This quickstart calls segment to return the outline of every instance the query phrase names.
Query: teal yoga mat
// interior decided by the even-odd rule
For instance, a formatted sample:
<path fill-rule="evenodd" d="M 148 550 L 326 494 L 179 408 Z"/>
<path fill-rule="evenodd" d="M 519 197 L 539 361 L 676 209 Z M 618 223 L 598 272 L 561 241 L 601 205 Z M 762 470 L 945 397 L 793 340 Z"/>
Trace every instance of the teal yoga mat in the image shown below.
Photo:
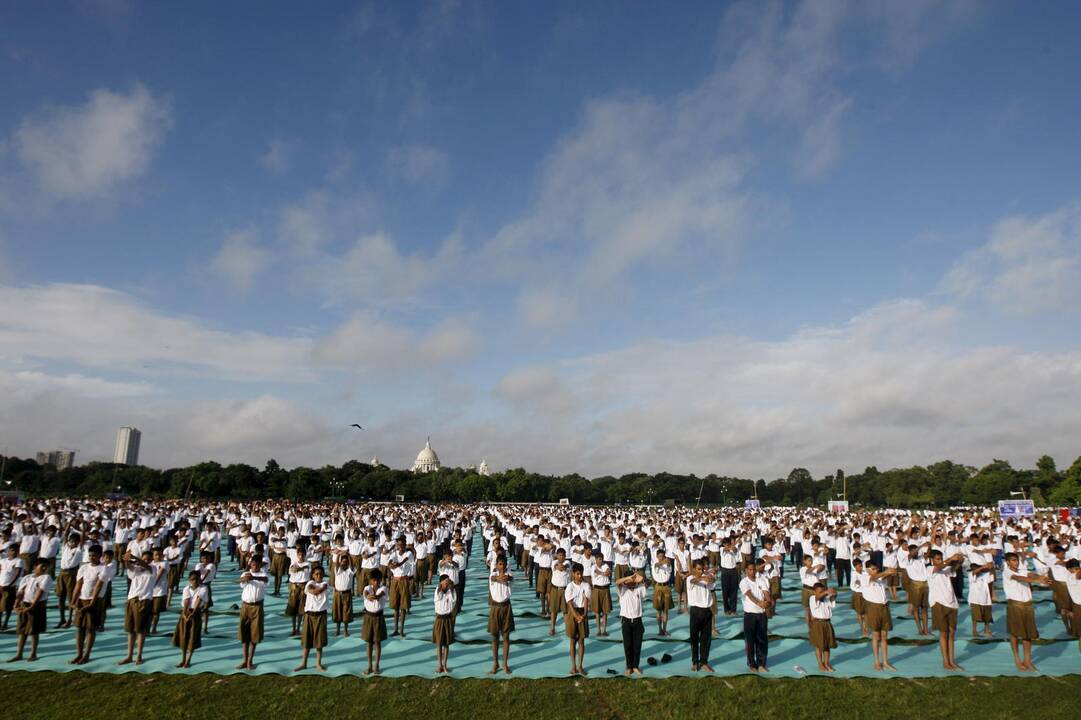
<path fill-rule="evenodd" d="M 58 620 L 54 597 L 49 612 L 49 631 L 41 637 L 38 662 L 9 663 L 9 670 L 109 673 L 248 674 L 292 674 L 302 655 L 297 638 L 289 638 L 290 622 L 283 614 L 286 598 L 266 597 L 266 638 L 258 647 L 255 671 L 237 671 L 241 650 L 236 638 L 237 612 L 228 610 L 239 601 L 236 570 L 223 570 L 214 584 L 215 612 L 190 669 L 175 669 L 180 654 L 170 645 L 179 599 L 161 619 L 158 633 L 147 638 L 143 666 L 115 664 L 126 653 L 126 636 L 123 630 L 123 600 L 127 582 L 121 578 L 114 583 L 115 607 L 109 613 L 105 632 L 98 634 L 91 663 L 77 667 L 67 664 L 74 655 L 74 630 L 51 630 Z M 873 671 L 870 641 L 861 637 L 845 591 L 841 593 L 834 623 L 839 645 L 831 658 L 839 677 L 934 677 L 954 674 L 943 669 L 936 639 L 919 637 L 902 601 L 891 604 L 895 627 L 891 634 L 890 659 L 898 669 L 894 674 Z M 547 620 L 539 617 L 539 605 L 521 572 L 515 574 L 513 605 L 517 630 L 512 636 L 510 662 L 515 678 L 565 677 L 569 668 L 568 643 L 558 622 L 555 636 L 549 636 Z M 472 544 L 465 598 L 450 656 L 451 677 L 488 677 L 491 661 L 487 621 L 487 584 L 479 533 Z M 798 575 L 789 564 L 783 584 L 784 596 L 770 622 L 769 663 L 772 676 L 818 675 L 799 600 Z M 381 675 L 435 677 L 436 651 L 430 640 L 434 611 L 429 587 L 408 618 L 406 639 L 391 638 L 383 644 Z M 958 625 L 957 660 L 968 676 L 1020 676 L 1005 637 L 1005 604 L 995 604 L 994 639 L 970 639 L 969 609 L 962 603 Z M 687 615 L 672 614 L 669 626 L 672 637 L 660 638 L 648 605 L 641 664 L 646 677 L 709 675 L 691 672 Z M 1035 604 L 1041 639 L 1034 647 L 1035 662 L 1042 675 L 1063 675 L 1081 672 L 1081 656 L 1076 639 L 1067 636 L 1046 591 L 1037 591 Z M 713 640 L 710 661 L 718 676 L 747 673 L 741 616 L 716 618 L 720 637 Z M 618 612 L 609 620 L 610 637 L 597 637 L 595 622 L 587 646 L 585 667 L 591 677 L 621 677 L 624 666 Z M 360 622 L 354 622 L 352 637 L 334 637 L 331 623 L 324 655 L 328 676 L 358 675 L 366 667 L 365 647 L 359 638 Z M 0 634 L 0 660 L 14 655 L 15 637 L 13 629 Z M 321 674 L 311 669 L 299 674 Z"/>

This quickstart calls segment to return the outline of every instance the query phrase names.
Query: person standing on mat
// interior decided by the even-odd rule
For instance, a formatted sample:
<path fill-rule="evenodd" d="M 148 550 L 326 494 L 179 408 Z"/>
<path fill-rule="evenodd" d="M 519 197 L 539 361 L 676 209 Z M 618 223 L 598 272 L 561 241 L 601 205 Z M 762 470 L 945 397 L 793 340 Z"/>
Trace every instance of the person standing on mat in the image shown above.
<path fill-rule="evenodd" d="M 310 650 L 314 648 L 316 653 L 316 669 L 323 673 L 326 669 L 322 663 L 323 649 L 327 643 L 327 627 L 328 583 L 324 579 L 322 566 L 316 566 L 312 571 L 311 579 L 304 586 L 304 617 L 301 644 L 303 651 L 302 662 L 294 671 L 298 672 L 307 669 Z"/>
<path fill-rule="evenodd" d="M 289 592 L 285 610 L 285 614 L 291 618 L 291 629 L 290 638 L 299 636 L 303 616 L 304 596 L 304 589 L 311 576 L 311 563 L 306 560 L 306 550 L 298 545 L 293 551 L 293 559 L 289 568 Z"/>
<path fill-rule="evenodd" d="M 819 671 L 826 672 L 836 672 L 830 662 L 831 649 L 837 648 L 837 644 L 831 620 L 833 611 L 836 604 L 837 590 L 832 588 L 828 589 L 824 583 L 818 581 L 813 588 L 814 593 L 809 599 L 809 607 L 811 618 L 809 633 L 810 644 L 814 647 Z"/>
<path fill-rule="evenodd" d="M 570 568 L 570 563 L 566 558 L 566 551 L 562 548 L 555 550 L 555 556 L 552 562 L 551 571 L 551 585 L 548 602 L 549 618 L 549 636 L 555 636 L 555 625 L 560 614 L 566 612 L 565 592 L 569 582 Z"/>
<path fill-rule="evenodd" d="M 75 613 L 74 606 L 74 590 L 77 574 L 82 564 L 83 554 L 80 536 L 76 533 L 72 533 L 67 538 L 60 552 L 59 571 L 55 588 L 58 600 L 59 616 L 59 622 L 55 629 L 70 627 Z M 70 602 L 71 606 L 70 615 L 65 616 L 65 609 Z"/>
<path fill-rule="evenodd" d="M 738 595 L 738 590 L 740 582 L 738 567 L 740 560 L 740 555 L 737 551 L 734 538 L 728 535 L 723 542 L 719 557 L 721 588 L 724 612 L 725 616 L 733 616 L 736 612 L 736 602 Z"/>
<path fill-rule="evenodd" d="M 16 622 L 17 644 L 16 654 L 8 662 L 17 662 L 23 659 L 24 646 L 29 636 L 31 643 L 31 650 L 28 661 L 32 662 L 36 661 L 40 634 L 45 631 L 47 623 L 46 611 L 47 599 L 53 584 L 52 578 L 47 574 L 49 559 L 39 557 L 34 564 L 33 573 L 22 578 L 16 597 L 16 608 L 17 618 Z"/>
<path fill-rule="evenodd" d="M 863 589 L 863 595 L 866 627 L 871 637 L 875 671 L 880 671 L 884 668 L 888 670 L 897 670 L 888 660 L 888 632 L 893 629 L 885 586 L 882 581 L 895 577 L 896 567 L 883 571 L 873 559 L 866 562 L 866 582 Z"/>
<path fill-rule="evenodd" d="M 152 610 L 152 599 L 156 570 L 151 561 L 151 553 L 148 549 L 142 553 L 142 559 L 130 555 L 125 558 L 126 573 L 129 580 L 124 622 L 127 639 L 127 655 L 117 663 L 125 666 L 134 660 L 136 665 L 141 665 L 143 661 L 143 650 L 146 635 L 150 630 Z"/>
<path fill-rule="evenodd" d="M 76 628 L 76 642 L 77 654 L 69 664 L 84 664 L 89 662 L 104 604 L 103 597 L 106 585 L 106 568 L 101 564 L 102 550 L 101 545 L 95 544 L 87 549 L 88 562 L 80 567 L 72 593 L 73 617 Z"/>
<path fill-rule="evenodd" d="M 1032 641 L 1039 638 L 1032 601 L 1031 585 L 1050 585 L 1050 579 L 1046 576 L 1028 573 L 1026 569 L 1021 567 L 1021 556 L 1015 552 L 1009 552 L 1004 555 L 1006 567 L 1003 571 L 1003 585 L 1007 600 L 1007 629 L 1016 667 L 1023 672 L 1037 672 L 1032 660 Z M 1018 650 L 1019 643 L 1023 651 L 1023 659 Z"/>
<path fill-rule="evenodd" d="M 646 595 L 645 580 L 643 574 L 637 572 L 616 581 L 626 668 L 624 674 L 629 677 L 633 674 L 642 675 L 640 668 L 641 649 L 644 632 L 642 617 L 644 599 Z"/>
<path fill-rule="evenodd" d="M 598 630 L 598 637 L 608 636 L 607 627 L 607 620 L 612 608 L 610 588 L 611 568 L 605 561 L 603 554 L 598 550 L 594 557 L 594 565 L 592 569 L 592 595 L 590 608 L 597 618 Z"/>
<path fill-rule="evenodd" d="M 1081 562 L 1076 558 L 1072 558 L 1066 562 L 1066 567 L 1069 572 L 1067 580 L 1067 588 L 1071 602 L 1071 625 L 1070 634 L 1078 639 L 1078 647 L 1081 652 Z"/>
<path fill-rule="evenodd" d="M 751 672 L 767 672 L 768 632 L 768 623 L 767 612 L 771 605 L 771 599 L 768 581 L 758 576 L 758 568 L 754 562 L 748 562 L 744 569 L 745 575 L 737 588 L 742 599 L 744 636 L 748 667 Z"/>
<path fill-rule="evenodd" d="M 189 575 L 189 581 L 181 596 L 180 616 L 172 637 L 172 645 L 180 649 L 182 654 L 181 659 L 176 668 L 190 668 L 193 652 L 201 647 L 201 634 L 202 624 L 201 615 L 204 611 L 208 596 L 206 587 L 200 583 L 201 573 L 197 570 L 193 570 Z"/>
<path fill-rule="evenodd" d="M 494 675 L 499 671 L 499 650 L 502 643 L 502 669 L 506 674 L 510 675 L 509 658 L 510 636 L 515 628 L 511 598 L 512 594 L 511 585 L 513 578 L 507 571 L 507 561 L 505 556 L 501 556 L 496 559 L 495 569 L 489 574 L 489 604 L 488 632 L 491 636 L 492 668 L 488 673 Z"/>
<path fill-rule="evenodd" d="M 566 634 L 569 640 L 571 663 L 570 675 L 587 675 L 584 666 L 585 642 L 589 635 L 589 611 L 591 591 L 589 583 L 584 582 L 582 564 L 573 563 L 571 573 L 571 579 L 564 592 Z"/>
<path fill-rule="evenodd" d="M 238 638 L 242 644 L 243 654 L 243 661 L 236 669 L 255 670 L 254 657 L 256 647 L 262 640 L 264 628 L 264 601 L 268 580 L 267 574 L 263 571 L 261 558 L 252 558 L 249 562 L 247 570 L 241 574 L 238 582 L 241 588 L 241 605 L 238 629 Z"/>
<path fill-rule="evenodd" d="M 934 629 L 939 632 L 939 643 L 944 669 L 961 672 L 963 668 L 956 663 L 955 650 L 955 642 L 959 604 L 957 600 L 953 578 L 957 568 L 964 558 L 962 553 L 958 553 L 945 560 L 942 551 L 935 549 L 930 552 L 931 565 L 928 582 L 929 589 L 928 596 Z"/>
<path fill-rule="evenodd" d="M 687 588 L 687 599 L 690 613 L 689 624 L 692 661 L 692 670 L 697 671 L 702 670 L 713 673 L 713 669 L 708 663 L 711 644 L 711 623 L 710 606 L 715 586 L 715 579 L 713 575 L 704 571 L 705 560 L 699 559 L 692 563 L 686 580 Z"/>
<path fill-rule="evenodd" d="M 674 607 L 671 584 L 673 575 L 673 565 L 667 557 L 663 547 L 657 547 L 655 558 L 651 568 L 651 572 L 653 583 L 653 602 L 658 624 L 658 634 L 663 637 L 669 635 L 667 628 L 670 610 Z"/>
<path fill-rule="evenodd" d="M 441 574 L 433 596 L 435 615 L 433 622 L 432 641 L 437 647 L 437 664 L 436 673 L 449 673 L 449 652 L 450 646 L 454 641 L 454 618 L 456 602 L 456 592 L 450 576 L 446 574 Z"/>
<path fill-rule="evenodd" d="M 353 620 L 353 590 L 356 571 L 351 561 L 346 556 L 339 561 L 333 573 L 334 583 L 334 590 L 332 614 L 336 627 L 335 636 L 340 635 L 344 623 L 345 636 L 349 638 L 349 626 Z"/>
<path fill-rule="evenodd" d="M 387 561 L 387 567 L 391 574 L 390 605 L 394 610 L 394 629 L 392 636 L 405 637 L 405 622 L 411 607 L 412 589 L 415 561 L 413 552 L 406 545 L 406 540 L 404 536 L 400 536 L 396 542 L 396 546 Z"/>
<path fill-rule="evenodd" d="M 365 613 L 362 629 L 362 639 L 367 645 L 367 655 L 368 665 L 363 674 L 367 676 L 380 673 L 381 645 L 387 637 L 384 609 L 387 603 L 387 588 L 382 584 L 383 578 L 382 571 L 377 567 L 371 570 L 368 575 L 368 585 L 364 588 L 362 593 Z"/>

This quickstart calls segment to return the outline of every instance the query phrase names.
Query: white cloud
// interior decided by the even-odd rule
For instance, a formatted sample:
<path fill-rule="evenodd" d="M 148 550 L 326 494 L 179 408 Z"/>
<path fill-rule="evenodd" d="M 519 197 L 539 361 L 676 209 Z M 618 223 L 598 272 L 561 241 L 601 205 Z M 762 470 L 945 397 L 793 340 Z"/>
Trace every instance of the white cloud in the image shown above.
<path fill-rule="evenodd" d="M 441 184 L 447 180 L 450 170 L 450 156 L 445 152 L 433 147 L 421 145 L 395 146 L 387 152 L 384 163 L 384 170 L 390 177 L 414 184 Z"/>
<path fill-rule="evenodd" d="M 287 171 L 290 166 L 292 151 L 291 145 L 282 139 L 275 138 L 268 143 L 267 148 L 260 157 L 260 163 L 270 172 L 276 174 L 281 174 Z"/>
<path fill-rule="evenodd" d="M 318 340 L 312 353 L 316 363 L 329 367 L 360 372 L 399 372 L 404 369 L 432 367 L 460 360 L 472 354 L 479 345 L 479 338 L 470 322 L 462 318 L 451 318 L 438 323 L 422 333 L 385 321 L 370 312 L 357 312 L 333 334 Z"/>
<path fill-rule="evenodd" d="M 802 3 L 790 14 L 779 5 L 743 4 L 728 13 L 719 34 L 716 65 L 702 83 L 671 99 L 619 94 L 587 102 L 580 123 L 559 142 L 543 163 L 536 200 L 529 214 L 503 227 L 485 249 L 490 262 L 508 276 L 528 279 L 530 285 L 519 300 L 524 320 L 550 330 L 553 318 L 572 316 L 553 309 L 538 288 L 559 288 L 560 295 L 598 296 L 632 272 L 692 256 L 701 269 L 715 263 L 718 271 L 728 262 L 751 225 L 747 209 L 751 194 L 744 179 L 754 160 L 745 153 L 744 131 L 768 123 L 789 139 L 790 155 L 802 174 L 820 174 L 828 170 L 840 153 L 840 121 L 850 101 L 832 82 L 834 36 L 844 16 L 842 3 Z"/>
<path fill-rule="evenodd" d="M 520 292 L 517 303 L 518 315 L 529 327 L 544 331 L 555 330 L 572 322 L 577 312 L 577 305 L 570 290 L 564 289 L 560 290 L 552 287 L 541 288 L 527 287 Z"/>
<path fill-rule="evenodd" d="M 1040 217 L 1015 216 L 1004 219 L 994 226 L 988 240 L 980 247 L 967 253 L 955 263 L 939 285 L 942 291 L 964 298 L 979 298 L 988 300 L 1001 309 L 1012 314 L 1031 315 L 1049 311 L 1072 310 L 1081 305 L 1081 202 Z"/>
<path fill-rule="evenodd" d="M 117 382 L 70 372 L 64 375 L 51 375 L 40 371 L 22 370 L 12 372 L 0 370 L 0 387 L 5 387 L 5 397 L 11 400 L 13 396 L 31 397 L 43 391 L 55 390 L 70 396 L 93 399 L 140 397 L 157 392 L 153 387 L 143 382 Z"/>
<path fill-rule="evenodd" d="M 892 467 L 949 458 L 977 465 L 997 456 L 1028 464 L 1042 453 L 1074 457 L 1081 421 L 1071 409 L 1081 402 L 1081 352 L 1033 353 L 1007 347 L 959 347 L 952 342 L 960 318 L 956 310 L 909 299 L 877 306 L 841 325 L 805 329 L 782 340 L 766 342 L 742 337 L 711 337 L 689 342 L 647 342 L 548 368 L 532 366 L 507 374 L 496 391 L 521 409 L 552 413 L 559 419 L 546 423 L 545 442 L 534 448 L 515 444 L 515 463 L 556 472 L 620 473 L 632 471 L 727 472 L 767 478 L 782 476 L 793 466 L 805 466 L 819 474 L 842 466 L 856 472 L 869 464 Z M 508 442 L 535 423 L 519 417 L 487 432 Z"/>
<path fill-rule="evenodd" d="M 255 230 L 247 229 L 231 233 L 226 237 L 220 250 L 211 261 L 210 269 L 234 289 L 245 292 L 252 288 L 257 277 L 267 266 L 271 260 L 271 252 L 258 244 Z"/>
<path fill-rule="evenodd" d="M 128 294 L 94 285 L 57 284 L 42 286 L 22 287 L 0 286 L 0 306 L 6 310 L 0 317 L 0 355 L 72 361 L 88 367 L 142 371 L 168 372 L 245 380 L 306 380 L 312 377 L 308 367 L 311 339 L 278 337 L 252 332 L 229 332 L 207 328 L 195 319 L 155 312 Z"/>
<path fill-rule="evenodd" d="M 169 101 L 151 94 L 143 85 L 136 85 L 129 93 L 100 89 L 92 91 L 84 104 L 77 106 L 55 107 L 25 119 L 14 135 L 13 142 L 19 160 L 34 176 L 39 187 L 48 194 L 58 198 L 86 198 L 106 195 L 122 183 L 140 175 L 146 170 L 160 141 L 173 124 Z"/>

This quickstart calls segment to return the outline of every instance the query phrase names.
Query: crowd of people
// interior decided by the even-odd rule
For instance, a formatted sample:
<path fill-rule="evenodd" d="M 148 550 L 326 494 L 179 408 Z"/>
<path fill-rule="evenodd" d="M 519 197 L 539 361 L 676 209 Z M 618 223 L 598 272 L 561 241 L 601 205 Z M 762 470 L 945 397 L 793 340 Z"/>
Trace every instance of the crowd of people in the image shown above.
<path fill-rule="evenodd" d="M 1039 637 L 1032 593 L 1047 590 L 1066 631 L 1081 641 L 1081 520 L 1044 516 L 1003 520 L 992 510 L 969 509 L 945 512 L 871 511 L 832 513 L 808 508 L 716 509 L 526 505 L 323 504 L 280 501 L 238 502 L 37 499 L 0 508 L 0 625 L 5 631 L 15 614 L 16 646 L 11 662 L 37 661 L 39 636 L 48 630 L 47 602 L 56 594 L 58 628 L 75 628 L 73 665 L 87 664 L 120 589 L 127 646 L 119 664 L 141 664 L 147 637 L 155 634 L 163 613 L 178 610 L 171 640 L 179 655 L 177 667 L 190 667 L 206 631 L 220 570 L 236 568 L 240 595 L 237 635 L 241 669 L 254 669 L 265 626 L 264 599 L 283 595 L 291 634 L 300 644 L 299 670 L 307 669 L 313 649 L 315 668 L 322 671 L 329 628 L 348 636 L 358 620 L 366 652 L 365 675 L 379 674 L 383 642 L 406 635 L 408 616 L 430 586 L 434 613 L 429 635 L 437 650 L 436 673 L 451 673 L 450 653 L 468 579 L 486 581 L 492 674 L 512 672 L 510 657 L 516 604 L 539 612 L 553 637 L 560 626 L 567 639 L 571 674 L 584 675 L 589 636 L 608 637 L 611 615 L 618 615 L 627 676 L 639 675 L 647 617 L 652 616 L 658 637 L 668 637 L 671 614 L 688 614 L 691 670 L 707 673 L 719 616 L 742 616 L 748 670 L 767 673 L 769 623 L 778 611 L 785 571 L 799 573 L 801 614 L 821 672 L 834 672 L 830 653 L 837 645 L 833 624 L 836 613 L 851 612 L 870 643 L 875 671 L 891 671 L 888 638 L 894 620 L 889 604 L 903 602 L 919 636 L 937 635 L 943 668 L 960 671 L 955 646 L 961 605 L 968 606 L 973 637 L 991 636 L 995 600 L 1006 600 L 1006 634 L 1019 672 L 1036 672 L 1031 644 Z M 468 566 L 475 536 L 483 543 L 484 569 Z M 850 609 L 840 607 L 838 590 L 844 590 Z"/>

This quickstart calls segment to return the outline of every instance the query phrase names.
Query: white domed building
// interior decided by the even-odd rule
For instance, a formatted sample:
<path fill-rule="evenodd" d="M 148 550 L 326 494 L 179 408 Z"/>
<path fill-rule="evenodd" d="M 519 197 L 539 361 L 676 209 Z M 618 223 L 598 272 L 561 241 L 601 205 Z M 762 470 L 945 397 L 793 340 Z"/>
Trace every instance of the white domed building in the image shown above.
<path fill-rule="evenodd" d="M 477 470 L 478 475 L 483 476 L 490 476 L 490 470 L 486 460 L 482 459 L 481 463 Z"/>
<path fill-rule="evenodd" d="M 425 447 L 417 454 L 412 470 L 415 473 L 424 473 L 436 471 L 441 468 L 441 464 L 437 454 L 431 447 L 430 442 L 430 438 L 427 439 Z"/>

